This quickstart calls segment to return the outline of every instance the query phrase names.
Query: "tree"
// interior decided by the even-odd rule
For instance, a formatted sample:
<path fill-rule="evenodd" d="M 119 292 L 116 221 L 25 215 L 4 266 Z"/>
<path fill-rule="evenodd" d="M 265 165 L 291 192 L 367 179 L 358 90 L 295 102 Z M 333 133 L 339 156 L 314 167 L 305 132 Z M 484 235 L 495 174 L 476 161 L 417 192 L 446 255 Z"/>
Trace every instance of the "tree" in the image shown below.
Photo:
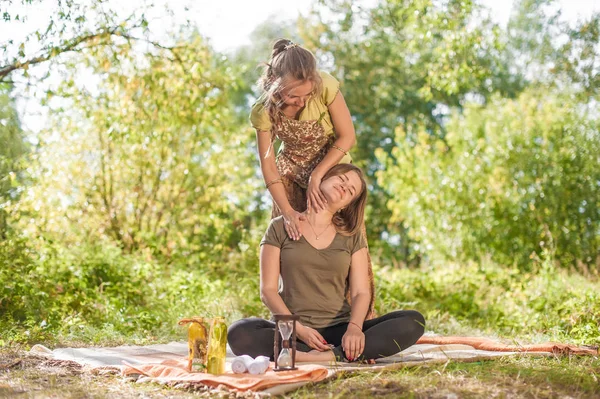
<path fill-rule="evenodd" d="M 578 21 L 573 28 L 561 18 L 561 9 L 557 7 L 556 0 L 517 0 L 514 5 L 512 14 L 507 27 L 507 42 L 505 54 L 507 64 L 514 70 L 522 70 L 530 84 L 541 85 L 545 87 L 562 89 L 567 88 L 584 103 L 597 98 L 600 85 L 600 65 L 598 61 L 600 54 L 598 46 L 600 39 L 600 13 L 592 13 L 588 18 Z"/>
<path fill-rule="evenodd" d="M 440 259 L 477 260 L 489 256 L 502 265 L 517 265 L 524 270 L 531 267 L 531 259 L 555 262 L 564 267 L 577 266 L 584 270 L 596 267 L 600 250 L 600 162 L 600 122 L 597 116 L 586 111 L 569 95 L 531 89 L 525 92 L 514 101 L 495 97 L 486 107 L 476 104 L 469 105 L 462 114 L 456 113 L 448 124 L 445 142 L 433 137 L 422 128 L 416 132 L 405 132 L 400 126 L 396 132 L 395 147 L 390 156 L 380 149 L 377 154 L 385 168 L 377 174 L 382 185 L 393 194 L 389 206 L 393 213 L 393 220 L 403 219 L 409 228 L 409 233 L 419 246 L 418 250 Z"/>
<path fill-rule="evenodd" d="M 67 244 L 88 240 L 108 239 L 117 242 L 128 251 L 149 247 L 164 255 L 185 257 L 187 263 L 210 257 L 213 262 L 227 258 L 228 253 L 236 248 L 242 234 L 240 224 L 250 206 L 257 183 L 251 163 L 252 155 L 248 150 L 249 129 L 238 124 L 230 98 L 238 83 L 238 74 L 226 58 L 214 53 L 197 34 L 191 33 L 178 42 L 176 50 L 142 53 L 131 51 L 128 45 L 90 48 L 70 60 L 72 74 L 56 93 L 51 93 L 52 125 L 40 133 L 40 147 L 35 156 L 34 174 L 36 182 L 20 205 L 20 212 L 36 212 L 37 225 L 28 227 Z M 90 78 L 82 84 L 76 66 L 87 65 Z"/>
<path fill-rule="evenodd" d="M 495 91 L 512 97 L 521 90 L 521 80 L 517 75 L 511 76 L 502 58 L 503 45 L 500 28 L 481 16 L 482 8 L 472 1 L 457 1 L 439 2 L 431 0 L 410 1 L 406 0 L 382 0 L 372 8 L 364 9 L 348 1 L 322 2 L 325 11 L 317 13 L 318 22 L 307 27 L 303 32 L 306 42 L 325 58 L 329 55 L 335 68 L 334 74 L 343 82 L 343 91 L 354 119 L 358 137 L 356 156 L 359 165 L 366 169 L 372 185 L 369 207 L 368 228 L 370 237 L 400 237 L 399 245 L 388 245 L 382 240 L 383 248 L 387 248 L 387 254 L 405 262 L 418 261 L 418 254 L 412 254 L 409 236 L 402 221 L 392 223 L 385 204 L 392 199 L 386 189 L 378 185 L 374 175 L 382 166 L 374 155 L 378 148 L 389 154 L 394 146 L 394 131 L 398 125 L 408 132 L 412 131 L 411 126 L 423 126 L 430 135 L 443 139 L 445 135 L 445 123 L 452 108 L 461 108 L 466 98 L 476 98 L 484 104 Z"/>
<path fill-rule="evenodd" d="M 117 12 L 106 5 L 104 0 L 91 0 L 85 1 L 63 0 L 53 4 L 39 0 L 23 0 L 15 2 L 11 0 L 3 4 L 0 10 L 5 23 L 19 24 L 26 21 L 28 12 L 32 12 L 33 7 L 46 8 L 48 18 L 42 27 L 27 35 L 22 41 L 15 42 L 14 38 L 0 44 L 0 82 L 11 81 L 10 76 L 21 71 L 27 78 L 29 67 L 55 60 L 62 54 L 80 52 L 89 47 L 109 45 L 113 40 L 132 41 L 141 41 L 158 48 L 171 48 L 149 38 L 148 26 L 149 22 L 144 13 L 153 5 L 145 3 L 125 18 L 119 17 Z"/>

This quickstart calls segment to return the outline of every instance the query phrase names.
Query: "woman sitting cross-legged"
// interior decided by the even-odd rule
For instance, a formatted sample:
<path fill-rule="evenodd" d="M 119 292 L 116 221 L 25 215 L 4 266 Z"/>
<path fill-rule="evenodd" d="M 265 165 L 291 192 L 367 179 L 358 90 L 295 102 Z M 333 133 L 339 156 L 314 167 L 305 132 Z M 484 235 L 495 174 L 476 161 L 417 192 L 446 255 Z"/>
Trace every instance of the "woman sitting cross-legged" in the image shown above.
<path fill-rule="evenodd" d="M 360 169 L 350 164 L 338 164 L 327 171 L 319 187 L 327 200 L 326 209 L 317 213 L 309 209 L 300 225 L 302 236 L 300 240 L 292 240 L 287 236 L 282 217 L 273 218 L 261 243 L 260 262 L 260 280 L 261 298 L 272 314 L 295 314 L 301 318 L 297 326 L 297 361 L 349 361 L 374 359 L 395 354 L 414 344 L 424 332 L 424 318 L 419 312 L 412 310 L 395 311 L 373 319 L 365 320 L 370 302 L 370 288 L 368 274 L 367 245 L 361 233 L 366 201 L 366 184 Z M 234 322 L 228 330 L 228 341 L 234 354 L 255 356 L 264 355 L 273 359 L 274 322 L 258 318 L 248 318 Z M 278 288 L 280 274 L 283 282 L 283 290 Z M 349 288 L 351 301 L 347 301 L 345 293 Z"/>

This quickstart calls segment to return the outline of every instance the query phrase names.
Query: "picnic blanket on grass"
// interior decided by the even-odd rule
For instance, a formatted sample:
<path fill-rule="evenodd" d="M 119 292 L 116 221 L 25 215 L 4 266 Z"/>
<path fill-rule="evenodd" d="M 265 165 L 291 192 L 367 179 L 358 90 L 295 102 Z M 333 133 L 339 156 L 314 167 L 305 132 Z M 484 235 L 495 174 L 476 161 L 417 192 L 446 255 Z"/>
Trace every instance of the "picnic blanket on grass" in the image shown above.
<path fill-rule="evenodd" d="M 177 342 L 145 346 L 122 346 L 111 348 L 60 348 L 51 350 L 40 345 L 35 346 L 30 350 L 37 354 L 42 354 L 57 360 L 73 361 L 88 367 L 91 372 L 102 372 L 108 370 L 119 371 L 122 375 L 133 377 L 145 382 L 150 381 L 172 385 L 183 383 L 191 383 L 215 387 L 223 386 L 232 390 L 262 392 L 274 395 L 286 393 L 307 384 L 322 381 L 332 377 L 340 371 L 393 369 L 418 365 L 451 361 L 476 361 L 506 356 L 548 356 L 564 354 L 589 355 L 598 355 L 598 348 L 583 347 L 554 343 L 531 345 L 507 345 L 487 338 L 423 336 L 417 344 L 395 355 L 377 360 L 375 364 L 363 364 L 339 362 L 317 363 L 298 363 L 298 370 L 281 372 L 272 371 L 273 363 L 264 375 L 237 374 L 231 373 L 231 362 L 234 356 L 229 347 L 227 349 L 226 374 L 214 375 L 186 370 L 188 348 L 187 343 Z"/>

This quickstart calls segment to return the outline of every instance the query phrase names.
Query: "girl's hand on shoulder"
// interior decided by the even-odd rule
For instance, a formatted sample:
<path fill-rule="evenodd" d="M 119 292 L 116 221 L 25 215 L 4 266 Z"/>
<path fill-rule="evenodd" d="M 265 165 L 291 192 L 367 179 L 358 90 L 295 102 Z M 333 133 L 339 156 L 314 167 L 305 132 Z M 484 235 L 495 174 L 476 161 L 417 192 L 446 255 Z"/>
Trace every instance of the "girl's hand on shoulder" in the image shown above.
<path fill-rule="evenodd" d="M 361 329 L 356 325 L 352 323 L 349 323 L 346 332 L 342 338 L 342 347 L 344 351 L 346 358 L 351 361 L 357 360 L 363 352 L 365 344 L 365 336 Z"/>
<path fill-rule="evenodd" d="M 299 339 L 300 339 L 311 348 L 321 351 L 326 351 L 332 349 L 327 344 L 325 340 L 320 333 L 316 330 L 312 328 L 304 326 L 298 322 L 297 329 L 297 335 Z"/>
<path fill-rule="evenodd" d="M 284 226 L 287 233 L 289 237 L 293 240 L 298 240 L 302 235 L 300 228 L 300 222 L 306 219 L 304 215 L 298 212 L 293 209 L 289 209 L 291 210 L 282 213 L 284 221 Z"/>
<path fill-rule="evenodd" d="M 317 213 L 320 211 L 325 209 L 327 202 L 325 197 L 320 188 L 321 181 L 322 181 L 321 177 L 311 175 L 307 189 L 307 203 L 308 209 L 316 212 Z"/>

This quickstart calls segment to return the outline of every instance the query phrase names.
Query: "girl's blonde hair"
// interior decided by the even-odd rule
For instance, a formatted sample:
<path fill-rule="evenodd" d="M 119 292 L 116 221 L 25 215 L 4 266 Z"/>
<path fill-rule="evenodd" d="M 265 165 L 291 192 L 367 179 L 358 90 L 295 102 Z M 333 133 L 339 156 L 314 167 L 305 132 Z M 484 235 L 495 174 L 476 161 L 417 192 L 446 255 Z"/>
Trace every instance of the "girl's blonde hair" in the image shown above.
<path fill-rule="evenodd" d="M 273 127 L 278 126 L 281 122 L 282 117 L 280 111 L 284 103 L 281 94 L 283 90 L 289 87 L 290 81 L 294 80 L 303 82 L 310 81 L 313 83 L 313 90 L 312 95 L 317 96 L 321 94 L 322 90 L 322 80 L 317 69 L 316 60 L 315 56 L 308 50 L 287 39 L 279 39 L 274 43 L 270 61 L 264 65 L 264 69 L 262 75 L 258 81 L 258 85 L 262 91 L 259 101 L 263 106 L 265 110 L 268 114 Z"/>
<path fill-rule="evenodd" d="M 352 236 L 359 233 L 364 223 L 364 216 L 367 198 L 366 182 L 362 170 L 354 165 L 346 163 L 341 163 L 334 166 L 326 172 L 321 181 L 323 181 L 331 177 L 338 176 L 350 172 L 354 172 L 358 174 L 361 182 L 361 186 L 359 190 L 359 195 L 349 204 L 345 207 L 339 210 L 333 217 L 332 221 L 337 231 L 344 235 Z"/>

